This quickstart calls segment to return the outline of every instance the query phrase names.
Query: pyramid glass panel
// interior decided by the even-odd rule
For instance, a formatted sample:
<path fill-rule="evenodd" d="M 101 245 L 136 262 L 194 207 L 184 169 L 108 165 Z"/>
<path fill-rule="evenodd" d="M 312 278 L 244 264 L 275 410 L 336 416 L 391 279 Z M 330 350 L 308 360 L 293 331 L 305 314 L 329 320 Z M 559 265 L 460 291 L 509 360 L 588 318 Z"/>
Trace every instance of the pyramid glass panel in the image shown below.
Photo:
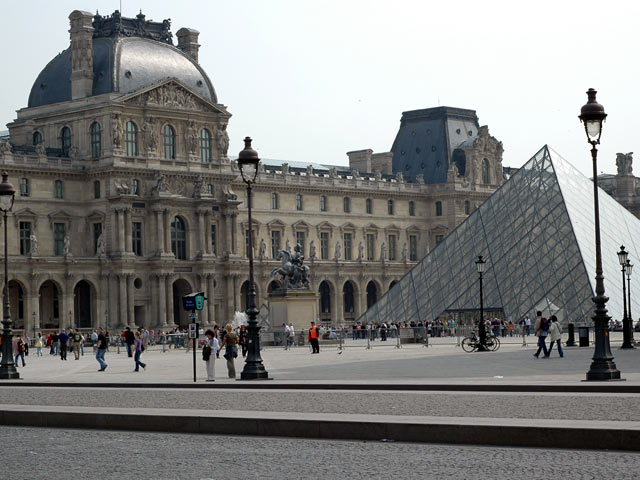
<path fill-rule="evenodd" d="M 539 308 L 547 315 L 556 314 L 562 323 L 571 322 L 590 325 L 594 306 L 592 300 L 595 283 L 595 240 L 593 194 L 593 182 L 546 145 L 440 243 L 358 320 L 365 322 L 397 322 L 415 320 L 433 320 L 445 312 L 479 310 L 479 287 L 475 261 L 482 254 L 487 262 L 483 284 L 485 308 L 502 310 L 506 318 L 517 322 L 527 314 L 533 317 Z M 622 320 L 622 276 L 616 253 L 622 244 L 629 250 L 631 263 L 640 264 L 640 221 L 600 188 L 599 192 L 603 264 L 608 312 L 612 318 Z M 640 292 L 640 275 L 631 276 L 632 291 Z M 640 312 L 640 296 L 632 305 L 633 311 Z"/>

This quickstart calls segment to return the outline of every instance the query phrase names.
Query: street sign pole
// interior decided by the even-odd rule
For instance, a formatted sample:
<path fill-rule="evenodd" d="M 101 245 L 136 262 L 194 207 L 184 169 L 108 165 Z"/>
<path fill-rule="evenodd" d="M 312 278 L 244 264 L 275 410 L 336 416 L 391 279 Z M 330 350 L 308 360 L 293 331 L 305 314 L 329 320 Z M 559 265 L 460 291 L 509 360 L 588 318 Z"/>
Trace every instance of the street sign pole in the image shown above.
<path fill-rule="evenodd" d="M 193 381 L 196 382 L 196 352 L 197 346 L 198 326 L 198 322 L 194 323 L 189 323 L 189 338 L 193 340 Z M 197 314 L 194 309 L 191 314 L 192 321 L 193 320 L 197 319 Z"/>

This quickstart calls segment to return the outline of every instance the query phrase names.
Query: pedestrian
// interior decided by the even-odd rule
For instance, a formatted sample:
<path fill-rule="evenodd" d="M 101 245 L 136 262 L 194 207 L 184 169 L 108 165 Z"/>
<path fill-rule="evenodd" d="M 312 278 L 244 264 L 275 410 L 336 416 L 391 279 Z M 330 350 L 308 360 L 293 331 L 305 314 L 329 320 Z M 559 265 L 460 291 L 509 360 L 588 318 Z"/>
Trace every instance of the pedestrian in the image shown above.
<path fill-rule="evenodd" d="M 289 349 L 294 346 L 295 340 L 294 338 L 295 334 L 295 329 L 292 323 L 289 323 L 288 328 L 289 326 L 289 336 L 288 340 L 289 344 Z"/>
<path fill-rule="evenodd" d="M 79 360 L 80 358 L 80 352 L 82 340 L 82 335 L 78 329 L 76 329 L 72 336 L 73 345 L 73 349 L 75 360 Z"/>
<path fill-rule="evenodd" d="M 130 327 L 126 326 L 125 331 L 123 333 L 124 340 L 126 344 L 126 348 L 128 357 L 132 357 L 133 355 L 133 346 L 135 342 L 135 337 Z"/>
<path fill-rule="evenodd" d="M 203 359 L 206 363 L 206 367 L 207 377 L 206 381 L 215 381 L 215 365 L 216 355 L 219 349 L 219 343 L 214 331 L 209 328 L 205 333 L 205 345 L 202 352 L 203 356 Z"/>
<path fill-rule="evenodd" d="M 97 348 L 98 335 L 95 329 L 94 329 L 91 335 L 91 344 L 93 348 L 94 353 L 96 352 Z"/>
<path fill-rule="evenodd" d="M 241 325 L 238 333 L 239 339 L 239 344 L 241 347 L 242 351 L 242 355 L 243 359 L 246 355 L 248 350 L 248 333 L 245 324 Z"/>
<path fill-rule="evenodd" d="M 530 334 L 531 321 L 528 315 L 526 315 L 524 321 L 524 326 L 526 331 L 526 335 L 529 336 Z"/>
<path fill-rule="evenodd" d="M 548 336 L 549 324 L 549 320 L 542 316 L 542 311 L 537 311 L 536 315 L 537 315 L 535 323 L 535 334 L 538 338 L 538 349 L 534 356 L 534 357 L 538 358 L 541 351 L 545 352 L 544 353 L 544 358 L 549 358 L 549 352 L 546 345 L 546 337 Z"/>
<path fill-rule="evenodd" d="M 36 356 L 42 356 L 43 341 L 42 336 L 40 332 L 38 332 L 36 342 Z"/>
<path fill-rule="evenodd" d="M 96 359 L 99 363 L 101 368 L 97 371 L 101 372 L 107 369 L 108 364 L 105 362 L 104 357 L 107 350 L 107 343 L 106 338 L 103 332 L 103 328 L 99 326 L 98 330 L 97 349 L 96 355 Z"/>
<path fill-rule="evenodd" d="M 225 349 L 224 357 L 227 361 L 228 377 L 231 378 L 235 378 L 235 369 L 234 360 L 237 356 L 237 351 L 238 335 L 234 332 L 231 324 L 230 323 L 225 326 L 225 332 L 222 343 L 221 348 Z"/>
<path fill-rule="evenodd" d="M 307 339 L 312 347 L 312 354 L 319 353 L 319 328 L 312 320 L 308 333 Z M 369 324 L 367 324 L 367 327 L 369 327 Z"/>
<path fill-rule="evenodd" d="M 140 361 L 140 357 L 144 349 L 143 343 L 139 332 L 136 330 L 134 337 L 134 343 L 133 347 L 135 351 L 134 359 L 135 365 L 134 372 L 138 372 L 140 365 L 146 371 L 146 364 Z"/>
<path fill-rule="evenodd" d="M 60 352 L 61 360 L 66 361 L 67 359 L 67 343 L 70 337 L 69 336 L 63 328 L 60 333 L 58 335 L 58 339 L 60 346 Z"/>
<path fill-rule="evenodd" d="M 52 350 L 51 354 L 55 356 L 57 356 L 59 352 L 59 338 L 58 336 L 54 331 L 51 338 L 52 340 Z"/>
<path fill-rule="evenodd" d="M 289 341 L 290 331 L 288 325 L 285 323 L 282 324 L 283 329 L 284 339 L 284 349 L 287 350 L 289 346 Z"/>
<path fill-rule="evenodd" d="M 15 356 L 14 362 L 16 367 L 18 366 L 18 358 L 22 359 L 22 366 L 25 367 L 26 365 L 24 358 L 25 350 L 26 350 L 24 342 L 21 335 L 18 335 L 13 342 L 13 352 Z"/>
<path fill-rule="evenodd" d="M 220 334 L 220 330 L 218 326 L 214 324 L 214 330 L 213 328 L 214 334 L 214 335 L 218 340 L 220 346 L 222 343 L 222 338 Z M 216 353 L 216 358 L 220 359 L 220 348 Z"/>
<path fill-rule="evenodd" d="M 553 348 L 553 344 L 557 342 L 558 353 L 561 358 L 564 356 L 561 344 L 562 328 L 560 325 L 556 316 L 552 315 L 550 318 L 551 322 L 549 329 L 549 337 L 550 343 L 548 352 L 550 357 Z"/>

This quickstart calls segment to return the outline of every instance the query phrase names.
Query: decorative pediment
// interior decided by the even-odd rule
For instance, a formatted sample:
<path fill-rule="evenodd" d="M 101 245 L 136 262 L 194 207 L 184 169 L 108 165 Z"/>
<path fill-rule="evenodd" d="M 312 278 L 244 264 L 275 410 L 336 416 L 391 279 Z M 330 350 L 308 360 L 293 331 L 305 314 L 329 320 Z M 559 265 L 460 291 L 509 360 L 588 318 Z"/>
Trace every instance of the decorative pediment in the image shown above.
<path fill-rule="evenodd" d="M 17 228 L 20 221 L 29 221 L 33 222 L 35 229 L 37 225 L 37 214 L 28 208 L 24 208 L 13 213 L 14 220 L 16 228 Z"/>
<path fill-rule="evenodd" d="M 270 231 L 273 230 L 283 230 L 286 226 L 283 222 L 277 219 L 267 222 L 267 226 Z"/>
<path fill-rule="evenodd" d="M 347 231 L 347 232 L 351 231 L 355 231 L 357 227 L 352 223 L 351 222 L 347 222 L 340 226 L 340 231 L 343 232 Z"/>
<path fill-rule="evenodd" d="M 435 234 L 439 235 L 441 234 L 445 234 L 448 232 L 448 228 L 445 225 L 439 224 L 431 230 L 431 233 L 435 235 Z"/>
<path fill-rule="evenodd" d="M 384 230 L 386 234 L 387 233 L 398 233 L 400 230 L 401 229 L 394 224 L 389 224 L 391 225 L 386 226 Z"/>
<path fill-rule="evenodd" d="M 105 216 L 104 212 L 98 211 L 99 210 L 94 210 L 86 218 L 87 223 L 93 223 L 104 222 Z"/>
<path fill-rule="evenodd" d="M 293 232 L 300 231 L 304 231 L 308 232 L 311 227 L 312 226 L 303 220 L 299 220 L 295 222 L 294 222 L 291 227 Z"/>
<path fill-rule="evenodd" d="M 72 216 L 66 212 L 62 210 L 58 210 L 53 212 L 48 215 L 49 220 L 50 228 L 53 229 L 54 223 L 62 223 L 71 224 Z"/>
<path fill-rule="evenodd" d="M 326 221 L 323 221 L 316 226 L 317 232 L 318 237 L 320 237 L 320 233 L 324 231 L 325 232 L 329 232 L 331 238 L 335 227 L 334 225 Z"/>
<path fill-rule="evenodd" d="M 417 225 L 413 224 L 406 228 L 407 233 L 408 232 L 413 233 L 420 233 L 420 229 Z"/>
<path fill-rule="evenodd" d="M 173 108 L 177 109 L 228 114 L 224 108 L 207 100 L 191 90 L 175 78 L 170 78 L 159 83 L 145 88 L 124 96 L 120 99 L 128 105 L 148 107 Z"/>

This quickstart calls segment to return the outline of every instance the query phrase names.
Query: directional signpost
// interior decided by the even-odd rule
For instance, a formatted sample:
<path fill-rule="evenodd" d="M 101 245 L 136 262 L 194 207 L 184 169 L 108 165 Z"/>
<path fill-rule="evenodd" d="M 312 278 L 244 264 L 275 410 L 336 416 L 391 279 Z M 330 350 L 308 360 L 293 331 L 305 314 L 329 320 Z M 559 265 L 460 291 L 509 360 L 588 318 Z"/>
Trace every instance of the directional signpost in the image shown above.
<path fill-rule="evenodd" d="M 193 343 L 193 372 L 194 382 L 196 382 L 196 355 L 198 339 L 199 325 L 197 322 L 197 312 L 203 309 L 206 298 L 203 292 L 195 292 L 183 296 L 183 306 L 184 310 L 191 311 L 190 317 L 192 323 L 189 323 L 188 337 Z"/>

